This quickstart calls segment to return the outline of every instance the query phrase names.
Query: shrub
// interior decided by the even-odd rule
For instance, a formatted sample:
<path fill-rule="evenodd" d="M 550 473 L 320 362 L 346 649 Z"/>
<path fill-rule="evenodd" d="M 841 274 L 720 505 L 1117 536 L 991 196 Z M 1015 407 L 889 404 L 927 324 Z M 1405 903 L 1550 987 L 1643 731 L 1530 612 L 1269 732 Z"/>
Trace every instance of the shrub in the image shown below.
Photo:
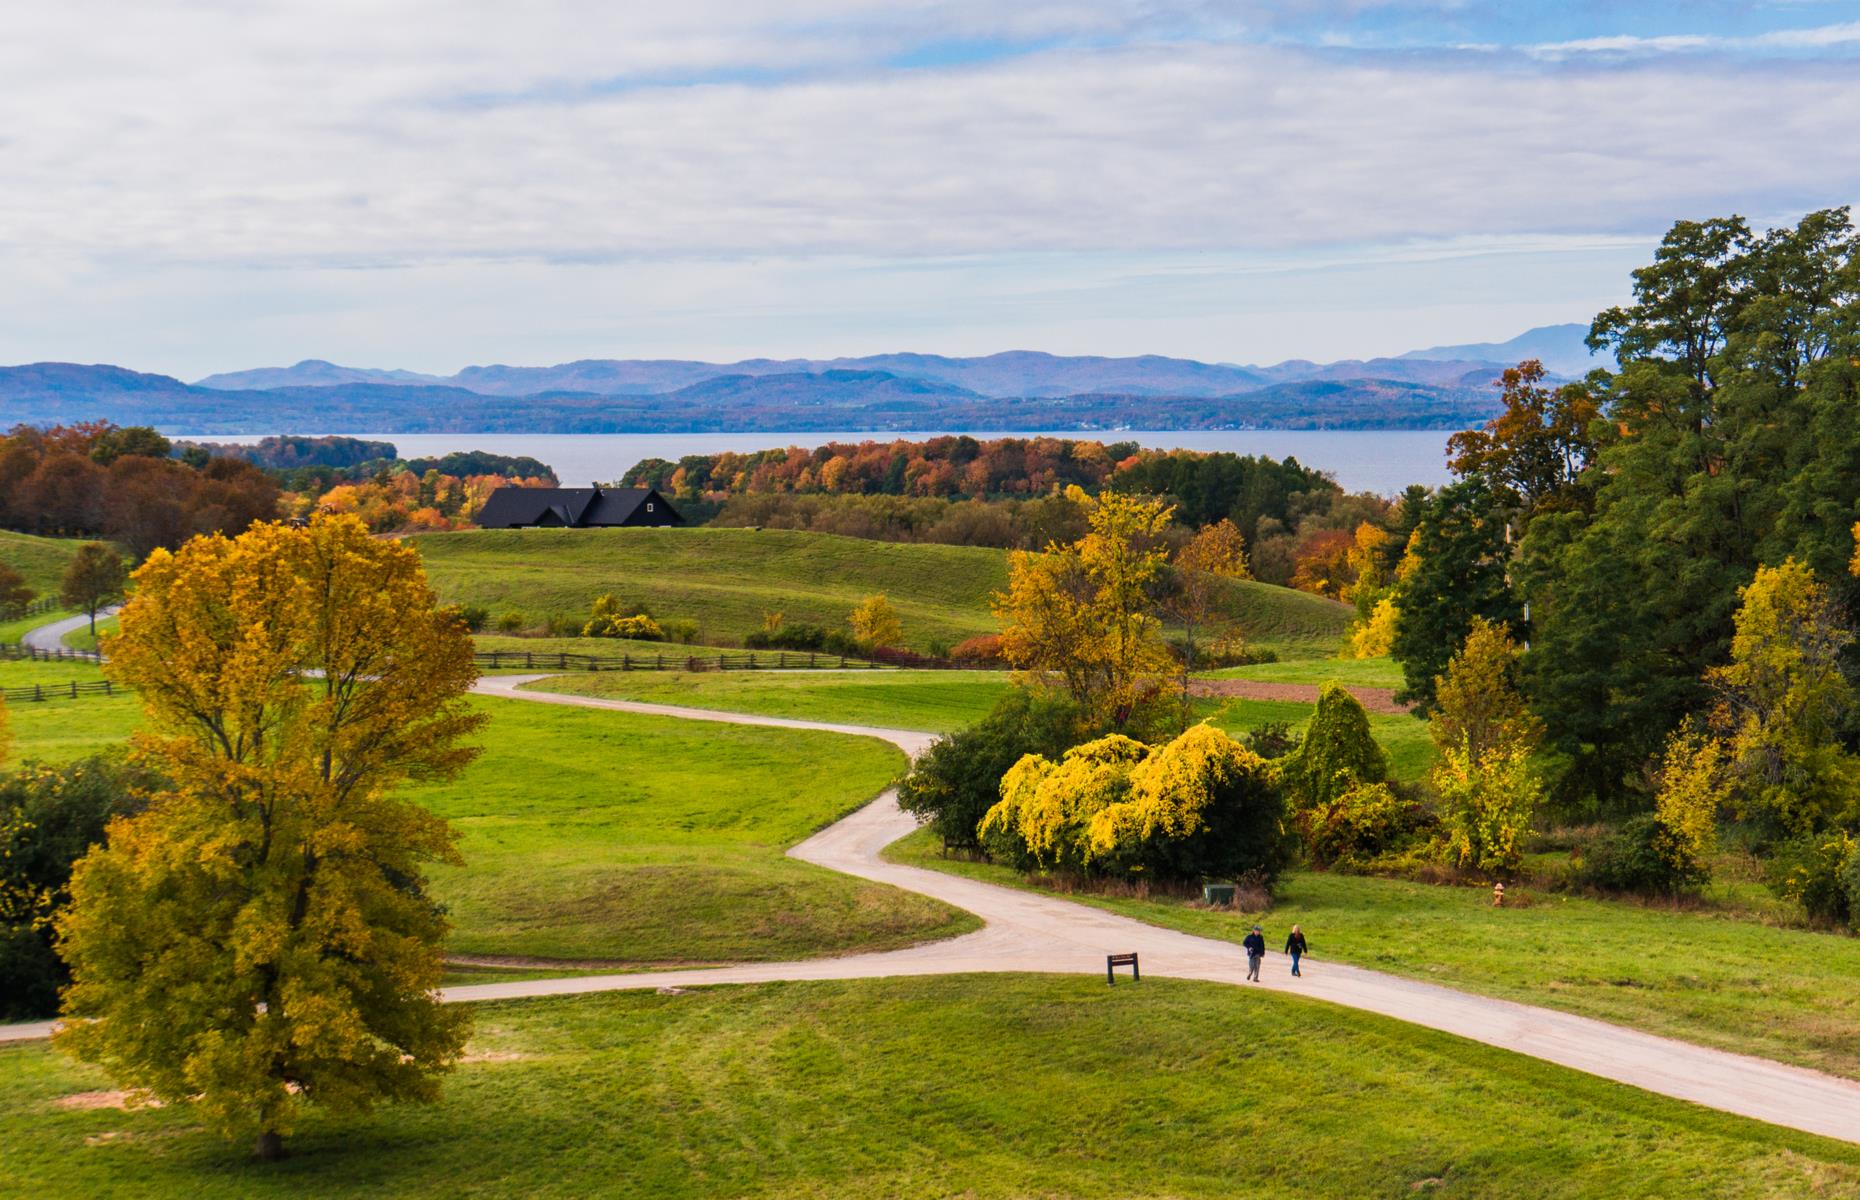
<path fill-rule="evenodd" d="M 581 627 L 580 635 L 584 637 L 619 638 L 652 641 L 666 641 L 665 631 L 652 617 L 636 606 L 623 605 L 611 593 L 595 599 L 590 620 Z"/>
<path fill-rule="evenodd" d="M 1416 843 L 1433 818 L 1423 805 L 1388 783 L 1361 784 L 1327 802 L 1300 811 L 1298 825 L 1309 861 L 1315 866 L 1357 870 L 1369 869 L 1388 856 Z"/>
<path fill-rule="evenodd" d="M 669 618 L 659 622 L 664 632 L 665 638 L 676 643 L 690 645 L 698 640 L 699 627 L 697 622 L 690 618 Z"/>
<path fill-rule="evenodd" d="M 1361 785 L 1379 783 L 1388 777 L 1387 757 L 1370 732 L 1367 714 L 1360 703 L 1340 683 L 1326 683 L 1295 760 L 1287 767 L 1286 778 L 1297 808 L 1328 805 L 1338 796 Z"/>
<path fill-rule="evenodd" d="M 1709 876 L 1699 861 L 1674 853 L 1675 844 L 1668 829 L 1656 815 L 1645 813 L 1630 818 L 1617 829 L 1591 844 L 1577 877 L 1581 882 L 1604 889 L 1651 894 L 1674 894 L 1696 886 Z"/>
<path fill-rule="evenodd" d="M 1241 743 L 1264 759 L 1281 759 L 1299 750 L 1303 739 L 1291 723 L 1282 721 L 1264 723 L 1249 730 L 1241 738 Z"/>
<path fill-rule="evenodd" d="M 1800 835 L 1780 844 L 1767 867 L 1767 882 L 1774 892 L 1801 905 L 1812 916 L 1852 926 L 1860 912 L 1860 853 L 1853 838 L 1843 830 L 1824 833 Z"/>
<path fill-rule="evenodd" d="M 580 636 L 585 626 L 586 622 L 570 614 L 552 614 L 544 621 L 544 631 L 547 636 L 554 638 L 569 638 Z"/>
<path fill-rule="evenodd" d="M 512 610 L 506 612 L 499 616 L 496 622 L 496 629 L 500 632 L 510 634 L 518 633 L 525 628 L 527 619 L 521 611 Z"/>
<path fill-rule="evenodd" d="M 458 607 L 459 616 L 469 631 L 473 633 L 482 632 L 489 620 L 489 611 L 482 606 L 467 604 Z"/>
<path fill-rule="evenodd" d="M 948 655 L 951 660 L 966 666 L 993 668 L 1004 666 L 999 635 L 990 634 L 968 638 L 951 648 Z"/>
<path fill-rule="evenodd" d="M 923 820 L 940 837 L 946 849 L 980 849 L 976 828 L 987 811 L 1000 800 L 1001 777 L 1025 755 L 1059 756 L 1083 735 L 1078 709 L 1067 700 L 1036 695 L 1016 689 L 975 725 L 937 739 L 916 761 L 899 786 L 899 805 Z"/>
<path fill-rule="evenodd" d="M 1127 879 L 1189 880 L 1252 874 L 1268 883 L 1284 865 L 1283 800 L 1266 762 L 1205 722 L 1156 749 L 1116 733 L 1072 748 L 1057 762 L 1029 753 L 1001 779 L 1001 800 L 984 817 L 978 831 L 986 848 L 1018 865 Z"/>
<path fill-rule="evenodd" d="M 804 624 L 786 624 L 778 622 L 771 626 L 766 624 L 763 629 L 751 631 L 744 639 L 744 645 L 751 649 L 775 649 L 817 651 L 824 649 L 828 639 L 828 631 L 818 625 Z"/>
<path fill-rule="evenodd" d="M 48 1016 L 58 1011 L 58 992 L 70 979 L 64 964 L 54 951 L 50 918 L 64 903 L 73 863 L 103 838 L 110 818 L 139 812 L 161 781 L 151 773 L 109 758 L 92 758 L 55 767 L 30 765 L 0 783 L 0 910 L 0 952 L 0 1019 L 23 1019 Z"/>
<path fill-rule="evenodd" d="M 1516 745 L 1494 748 L 1478 759 L 1466 748 L 1445 748 L 1433 772 L 1433 783 L 1440 796 L 1449 857 L 1460 867 L 1488 874 L 1512 875 L 1522 863 L 1523 844 L 1541 801 L 1541 786 L 1527 746 Z"/>

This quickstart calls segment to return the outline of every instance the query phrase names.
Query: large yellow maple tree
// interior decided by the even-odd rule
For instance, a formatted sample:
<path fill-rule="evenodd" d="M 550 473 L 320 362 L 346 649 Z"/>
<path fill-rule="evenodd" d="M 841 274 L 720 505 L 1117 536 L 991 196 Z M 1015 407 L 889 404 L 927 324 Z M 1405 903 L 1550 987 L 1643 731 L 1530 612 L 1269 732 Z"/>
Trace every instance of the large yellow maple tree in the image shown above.
<path fill-rule="evenodd" d="M 273 1158 L 306 1104 L 357 1110 L 380 1100 L 430 1100 L 465 1042 L 468 1014 L 438 1003 L 446 917 L 425 889 L 426 864 L 459 861 L 447 823 L 392 791 L 404 780 L 453 776 L 477 752 L 460 741 L 482 721 L 464 701 L 476 673 L 464 624 L 438 605 L 413 548 L 373 538 L 354 516 L 323 516 L 304 528 L 260 524 L 238 538 L 202 537 L 148 557 L 106 649 L 108 675 L 141 696 L 147 720 L 134 749 L 173 782 L 143 814 L 111 823 L 107 842 L 78 863 L 58 932 L 73 975 L 60 1044 L 146 1095 L 194 1106 L 229 1135 L 255 1136 L 258 1155 Z"/>

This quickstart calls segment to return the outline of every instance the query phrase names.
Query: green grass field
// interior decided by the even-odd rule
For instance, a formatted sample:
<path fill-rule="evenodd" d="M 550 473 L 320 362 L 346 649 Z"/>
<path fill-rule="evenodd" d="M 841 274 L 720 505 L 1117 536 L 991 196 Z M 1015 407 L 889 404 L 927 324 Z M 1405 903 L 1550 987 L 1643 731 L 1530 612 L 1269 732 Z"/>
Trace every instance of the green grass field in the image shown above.
<path fill-rule="evenodd" d="M 533 689 L 793 718 L 943 733 L 974 723 L 988 713 L 1012 688 L 1006 673 L 979 671 L 852 670 L 771 672 L 639 672 L 557 676 L 533 685 Z"/>
<path fill-rule="evenodd" d="M 746 633 L 762 627 L 765 613 L 781 611 L 788 621 L 844 630 L 850 610 L 866 595 L 883 591 L 898 612 L 908 644 L 922 649 L 934 638 L 951 642 L 995 629 L 987 597 L 1005 584 L 1005 556 L 999 551 L 964 547 L 896 544 L 790 531 L 698 528 L 687 529 L 501 530 L 426 535 L 413 539 L 440 594 L 448 601 L 483 605 L 496 617 L 518 610 L 533 619 L 555 614 L 585 617 L 597 595 L 610 592 L 666 618 L 685 617 L 698 622 L 701 642 L 738 645 Z"/>
<path fill-rule="evenodd" d="M 701 527 L 688 529 L 504 530 L 422 535 L 415 539 L 436 588 L 447 601 L 483 605 L 495 619 L 514 610 L 534 622 L 555 614 L 584 618 L 596 596 L 609 592 L 667 618 L 686 617 L 698 622 L 700 643 L 735 646 L 771 612 L 781 612 L 789 622 L 843 629 L 852 606 L 869 593 L 884 592 L 899 613 L 907 644 L 922 651 L 933 641 L 953 642 L 997 630 L 989 598 L 1006 584 L 1006 553 L 984 548 L 883 542 L 793 531 Z M 1352 614 L 1348 607 L 1314 596 L 1248 581 L 1229 585 L 1222 605 L 1250 641 L 1288 656 L 1331 655 Z"/>
<path fill-rule="evenodd" d="M 82 540 L 67 538 L 53 538 L 0 530 L 0 562 L 21 573 L 29 587 L 41 598 L 56 595 L 64 573 Z"/>
<path fill-rule="evenodd" d="M 1368 659 L 1309 659 L 1256 664 L 1204 672 L 1208 678 L 1228 678 L 1317 685 L 1335 681 L 1354 686 L 1398 688 L 1403 684 L 1402 668 L 1390 658 L 1381 657 Z"/>
<path fill-rule="evenodd" d="M 94 1105 L 109 1081 L 40 1044 L 0 1049 L 0 1193 L 44 1197 L 465 1196 L 1159 1198 L 1442 1196 L 1522 1198 L 1809 1197 L 1860 1193 L 1860 1147 L 1775 1129 L 1364 1013 L 1240 988 L 1162 980 L 1111 989 L 1092 977 L 955 977 L 712 988 L 680 995 L 614 994 L 479 1006 L 474 1047 L 437 1106 L 381 1109 L 367 1116 L 313 1116 L 290 1141 L 292 1158 L 266 1165 L 204 1130 L 185 1108 L 122 1110 Z"/>
<path fill-rule="evenodd" d="M 19 701 L 9 703 L 7 710 L 13 740 L 9 763 L 25 761 L 62 762 L 122 747 L 140 720 L 140 704 L 132 694 L 124 693 L 112 696 L 83 695 L 76 698 L 55 696 L 58 688 L 71 682 L 93 682 L 104 678 L 99 667 L 83 661 L 38 662 L 0 660 L 0 690 L 41 685 L 49 698 L 41 702 Z"/>
<path fill-rule="evenodd" d="M 1569 1011 L 1690 1041 L 1860 1078 L 1860 997 L 1852 983 L 1860 974 L 1860 938 L 1780 928 L 1718 912 L 1684 911 L 1514 889 L 1504 910 L 1492 909 L 1489 890 L 1303 871 L 1288 876 L 1271 910 L 1263 914 L 1215 910 L 1172 897 L 1118 898 L 1077 894 L 1072 897 L 1140 920 L 1237 943 L 1257 918 L 1275 950 L 1292 923 L 1302 924 L 1316 959 L 1347 962 L 1470 991 Z M 944 858 L 935 839 L 919 831 L 886 851 L 893 859 L 1013 886 L 1039 888 L 1006 868 Z"/>
<path fill-rule="evenodd" d="M 901 946 L 974 928 L 974 919 L 927 898 L 827 871 L 786 857 L 785 848 L 876 796 L 903 765 L 902 755 L 888 744 L 866 738 L 702 723 L 505 700 L 479 700 L 492 719 L 483 736 L 486 751 L 459 780 L 410 793 L 453 822 L 467 866 L 435 871 L 435 892 L 450 908 L 456 926 L 447 948 L 459 954 L 641 964 L 772 960 Z"/>

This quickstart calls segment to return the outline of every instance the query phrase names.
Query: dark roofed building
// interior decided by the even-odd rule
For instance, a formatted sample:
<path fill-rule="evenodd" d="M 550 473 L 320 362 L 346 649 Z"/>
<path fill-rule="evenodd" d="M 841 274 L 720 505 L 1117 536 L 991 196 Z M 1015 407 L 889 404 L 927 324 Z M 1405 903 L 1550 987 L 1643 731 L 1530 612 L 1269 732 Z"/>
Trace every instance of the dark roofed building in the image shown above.
<path fill-rule="evenodd" d="M 491 494 L 476 518 L 481 529 L 538 527 L 565 528 L 669 526 L 683 525 L 683 517 L 653 488 L 605 488 L 597 486 L 587 488 L 546 488 L 500 487 Z"/>

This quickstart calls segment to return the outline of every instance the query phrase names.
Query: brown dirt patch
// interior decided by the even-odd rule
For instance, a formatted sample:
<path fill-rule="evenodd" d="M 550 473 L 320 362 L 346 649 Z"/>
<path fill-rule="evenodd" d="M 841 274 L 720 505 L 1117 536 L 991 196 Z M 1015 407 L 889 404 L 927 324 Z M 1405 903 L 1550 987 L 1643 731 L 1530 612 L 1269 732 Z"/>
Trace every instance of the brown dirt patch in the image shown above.
<path fill-rule="evenodd" d="M 470 1052 L 462 1056 L 460 1060 L 461 1064 L 494 1063 L 503 1063 L 529 1060 L 536 1056 L 520 1052 L 510 1051 L 483 1050 Z"/>
<path fill-rule="evenodd" d="M 1195 680 L 1191 685 L 1191 694 L 1198 696 L 1316 704 L 1321 691 L 1320 685 L 1235 679 Z M 1411 706 L 1395 702 L 1394 689 L 1356 685 L 1345 688 L 1370 712 L 1388 715 L 1405 715 L 1411 712 Z"/>
<path fill-rule="evenodd" d="M 137 1107 L 161 1107 L 161 1101 L 149 1099 L 137 1103 L 134 1093 L 124 1090 L 101 1090 L 67 1095 L 55 1101 L 55 1106 L 61 1109 L 83 1111 L 109 1108 L 123 1110 L 130 1108 L 133 1104 Z"/>

